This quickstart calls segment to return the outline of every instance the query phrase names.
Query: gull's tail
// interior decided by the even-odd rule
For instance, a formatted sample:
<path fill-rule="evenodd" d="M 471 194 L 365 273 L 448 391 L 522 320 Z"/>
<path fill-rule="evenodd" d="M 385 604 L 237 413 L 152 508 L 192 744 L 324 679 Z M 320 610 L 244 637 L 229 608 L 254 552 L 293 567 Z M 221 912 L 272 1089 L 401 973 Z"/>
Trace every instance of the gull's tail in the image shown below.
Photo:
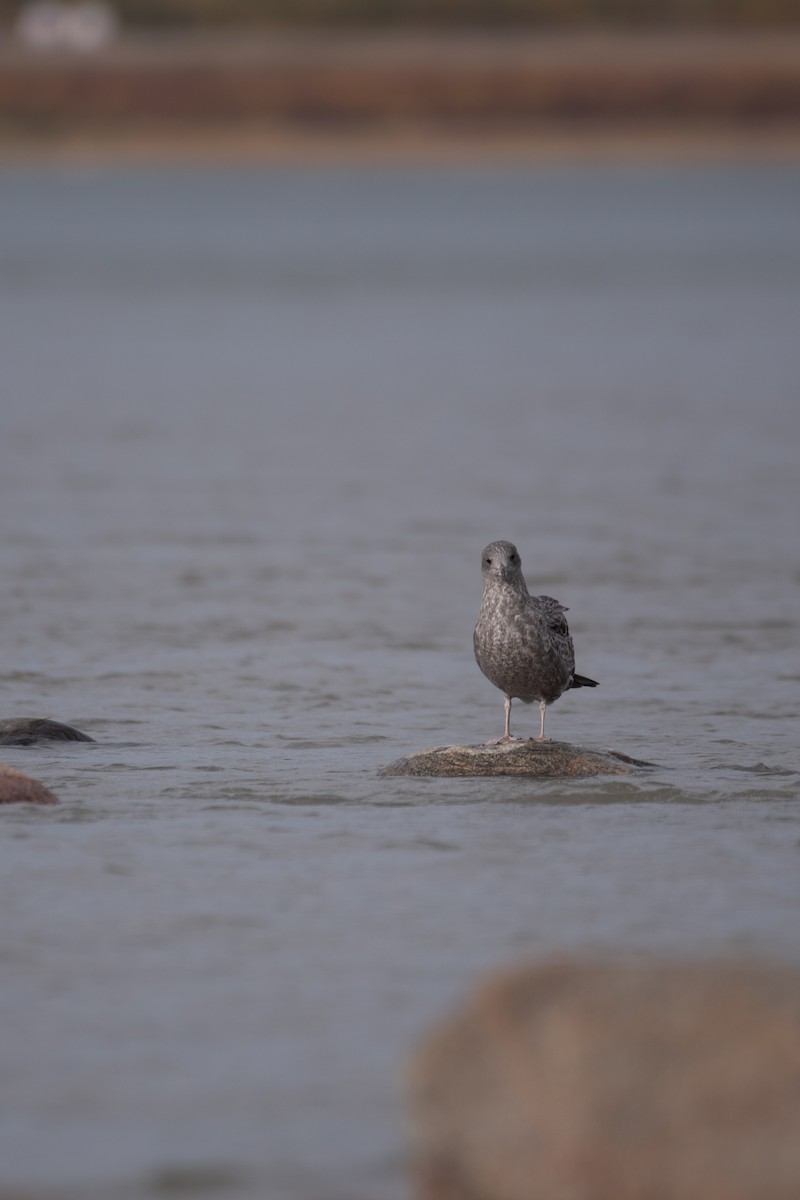
<path fill-rule="evenodd" d="M 569 688 L 592 687 L 598 686 L 597 682 L 587 677 L 576 674 L 573 674 L 569 684 Z"/>

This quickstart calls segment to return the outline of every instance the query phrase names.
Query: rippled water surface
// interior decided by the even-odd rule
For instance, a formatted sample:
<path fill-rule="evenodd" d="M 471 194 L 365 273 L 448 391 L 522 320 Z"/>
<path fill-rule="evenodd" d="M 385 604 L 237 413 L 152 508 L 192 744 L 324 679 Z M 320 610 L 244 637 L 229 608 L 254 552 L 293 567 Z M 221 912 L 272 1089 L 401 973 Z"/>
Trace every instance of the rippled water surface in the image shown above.
<path fill-rule="evenodd" d="M 61 796 L 60 809 L 0 812 L 0 1184 L 35 1197 L 156 1197 L 176 1191 L 283 1200 L 397 1200 L 408 1195 L 403 1073 L 414 1042 L 489 968 L 544 954 L 742 956 L 800 961 L 800 759 L 798 755 L 800 171 L 740 170 L 354 171 L 6 170 L 0 174 L 0 612 L 0 716 L 45 715 L 81 726 L 98 743 L 2 749 L 2 760 L 29 771 Z M 644 777 L 557 782 L 380 779 L 379 766 L 423 745 L 481 741 L 501 732 L 502 700 L 471 659 L 483 544 L 500 536 L 517 541 L 530 587 L 569 604 L 579 669 L 602 686 L 564 696 L 547 717 L 551 735 L 658 762 Z M 516 732 L 534 732 L 536 712 L 515 705 Z"/>

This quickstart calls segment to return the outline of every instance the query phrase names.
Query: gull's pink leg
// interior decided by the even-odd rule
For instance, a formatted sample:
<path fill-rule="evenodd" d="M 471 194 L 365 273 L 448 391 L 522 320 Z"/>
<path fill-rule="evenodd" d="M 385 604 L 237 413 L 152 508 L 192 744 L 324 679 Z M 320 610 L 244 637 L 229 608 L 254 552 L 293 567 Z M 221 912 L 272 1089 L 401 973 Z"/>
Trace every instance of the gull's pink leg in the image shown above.
<path fill-rule="evenodd" d="M 484 744 L 489 745 L 505 744 L 517 740 L 510 733 L 511 697 L 505 695 L 504 702 L 504 733 L 502 737 L 491 740 Z"/>

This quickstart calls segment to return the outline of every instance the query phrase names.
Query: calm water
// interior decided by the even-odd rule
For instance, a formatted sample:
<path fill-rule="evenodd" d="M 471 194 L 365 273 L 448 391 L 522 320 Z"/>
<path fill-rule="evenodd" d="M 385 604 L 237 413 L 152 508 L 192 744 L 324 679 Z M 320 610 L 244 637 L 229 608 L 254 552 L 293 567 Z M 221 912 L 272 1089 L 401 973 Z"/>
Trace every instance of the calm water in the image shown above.
<path fill-rule="evenodd" d="M 800 431 L 800 171 L 786 169 L 355 172 L 6 170 L 0 174 L 0 506 L 1 716 L 48 715 L 83 727 L 99 744 L 2 751 L 61 795 L 61 809 L 0 813 L 0 1102 L 0 1183 L 27 1197 L 156 1197 L 173 1192 L 282 1200 L 399 1200 L 407 1195 L 403 1070 L 413 1043 L 488 968 L 546 954 L 752 956 L 800 962 L 800 863 L 798 435 Z M 423 745 L 481 741 L 502 731 L 502 700 L 471 659 L 483 544 L 499 536 L 517 541 L 530 587 L 568 603 L 579 667 L 602 687 L 565 696 L 549 713 L 550 735 L 642 756 L 662 765 L 643 779 L 572 782 L 382 780 L 379 766 Z M 516 732 L 534 732 L 536 711 L 519 707 Z"/>

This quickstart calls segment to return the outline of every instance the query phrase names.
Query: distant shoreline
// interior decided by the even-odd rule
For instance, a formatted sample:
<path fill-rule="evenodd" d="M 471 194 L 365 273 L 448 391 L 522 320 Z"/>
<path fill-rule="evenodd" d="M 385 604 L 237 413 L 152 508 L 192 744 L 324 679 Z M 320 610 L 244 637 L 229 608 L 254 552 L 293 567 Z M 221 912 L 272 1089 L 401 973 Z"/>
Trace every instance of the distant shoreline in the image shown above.
<path fill-rule="evenodd" d="M 0 161 L 315 163 L 498 163 L 605 160 L 800 160 L 800 32 L 746 34 L 696 33 L 453 34 L 297 33 L 124 39 L 97 54 L 35 53 L 6 45 L 0 52 Z"/>
<path fill-rule="evenodd" d="M 580 132 L 557 127 L 524 132 L 462 133 L 457 137 L 424 130 L 393 130 L 388 132 L 311 134 L 289 129 L 134 131 L 111 135 L 75 131 L 52 138 L 0 137 L 0 166 L 39 165 L 82 167 L 109 167 L 126 165 L 192 167 L 214 166 L 423 167 L 453 168 L 607 164 L 682 165 L 745 163 L 762 164 L 800 164 L 800 127 L 764 132 L 687 128 L 622 130 L 611 128 Z"/>

